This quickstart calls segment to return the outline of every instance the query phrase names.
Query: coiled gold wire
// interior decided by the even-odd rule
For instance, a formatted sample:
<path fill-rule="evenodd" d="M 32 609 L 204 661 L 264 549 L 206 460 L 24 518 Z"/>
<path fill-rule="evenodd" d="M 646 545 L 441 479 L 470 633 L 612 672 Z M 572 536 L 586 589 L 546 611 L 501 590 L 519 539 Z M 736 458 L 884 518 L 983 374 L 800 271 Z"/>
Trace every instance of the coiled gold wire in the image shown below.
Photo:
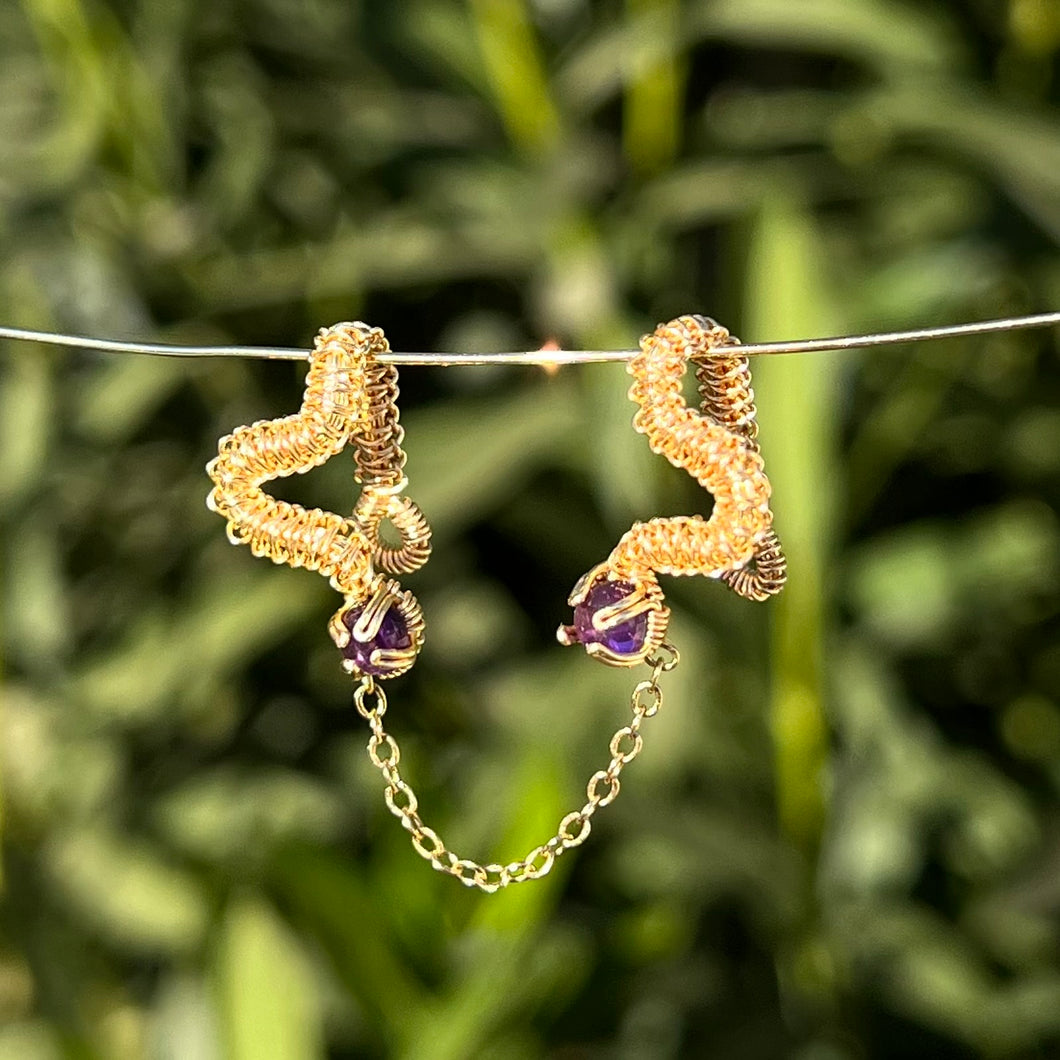
<path fill-rule="evenodd" d="M 431 553 L 431 528 L 420 508 L 409 498 L 395 494 L 380 492 L 366 487 L 354 508 L 354 517 L 373 542 L 373 559 L 378 569 L 394 574 L 406 574 L 417 570 L 426 563 Z M 396 548 L 384 545 L 379 538 L 380 526 L 384 520 L 389 520 L 401 536 L 401 545 Z"/>
<path fill-rule="evenodd" d="M 709 319 L 686 315 L 661 326 L 642 339 L 640 352 L 628 363 L 634 381 L 629 395 L 640 407 L 634 418 L 634 428 L 647 436 L 651 449 L 693 476 L 715 498 L 714 510 L 708 520 L 697 516 L 655 519 L 634 525 L 620 541 L 606 563 L 616 576 L 643 580 L 651 572 L 681 575 L 732 576 L 725 583 L 749 596 L 777 580 L 769 503 L 770 489 L 756 441 L 752 390 L 740 357 L 721 360 L 721 371 L 700 376 L 704 412 L 686 406 L 680 382 L 690 358 L 733 342 L 727 330 Z M 735 577 L 764 547 L 773 557 L 772 577 L 760 579 L 756 564 L 743 578 Z"/>
<path fill-rule="evenodd" d="M 367 367 L 364 384 L 368 411 L 367 422 L 354 439 L 355 446 L 356 480 L 366 486 L 382 488 L 395 487 L 404 482 L 404 468 L 407 458 L 403 448 L 404 430 L 399 421 L 398 398 L 398 374 L 395 366 L 374 360 Z"/>
<path fill-rule="evenodd" d="M 749 446 L 758 452 L 756 412 L 748 358 L 734 353 L 729 357 L 720 357 L 715 353 L 712 357 L 694 358 L 696 367 L 695 372 L 700 400 L 700 411 L 714 422 L 727 428 L 744 439 Z M 739 341 L 718 324 L 711 333 L 720 336 L 713 349 L 739 346 Z"/>
<path fill-rule="evenodd" d="M 305 472 L 340 452 L 352 434 L 368 436 L 371 418 L 366 373 L 375 355 L 389 348 L 381 330 L 358 323 L 345 323 L 321 330 L 316 339 L 301 409 L 294 415 L 239 428 L 220 440 L 218 456 L 206 466 L 214 485 L 207 505 L 227 519 L 228 538 L 277 563 L 320 571 L 339 592 L 359 598 L 367 594 L 372 581 L 372 545 L 363 528 L 354 519 L 272 498 L 260 488 L 267 481 Z"/>
<path fill-rule="evenodd" d="M 431 554 L 431 528 L 420 508 L 410 499 L 400 495 L 406 484 L 404 472 L 407 456 L 403 449 L 404 429 L 400 422 L 397 401 L 399 394 L 397 368 L 372 359 L 367 366 L 365 378 L 368 411 L 367 424 L 354 436 L 356 479 L 364 488 L 354 510 L 354 517 L 373 541 L 373 560 L 377 568 L 393 574 L 411 573 L 424 565 Z M 384 520 L 389 520 L 402 538 L 399 547 L 385 546 L 380 539 L 380 527 Z"/>
<path fill-rule="evenodd" d="M 343 323 L 319 331 L 299 413 L 237 429 L 220 441 L 218 456 L 206 468 L 216 484 L 207 501 L 211 508 L 228 518 L 228 538 L 277 563 L 320 571 L 343 594 L 358 599 L 369 594 L 375 569 L 400 575 L 420 568 L 430 555 L 431 529 L 418 505 L 400 494 L 405 485 L 404 431 L 399 421 L 397 368 L 376 358 L 390 348 L 382 330 L 358 323 Z M 349 441 L 353 443 L 356 479 L 364 489 L 350 518 L 274 499 L 260 488 L 271 479 L 303 473 L 339 452 Z M 390 520 L 402 538 L 399 548 L 380 544 L 379 532 L 382 521 Z"/>
<path fill-rule="evenodd" d="M 747 445 L 757 452 L 761 450 L 757 441 L 758 427 L 748 358 L 734 352 L 732 357 L 711 357 L 697 360 L 696 374 L 701 413 L 742 437 Z M 771 528 L 755 549 L 751 559 L 744 567 L 722 573 L 720 580 L 738 594 L 753 600 L 762 601 L 782 590 L 787 578 L 787 564 L 779 538 Z M 714 348 L 739 345 L 740 341 L 716 324 L 717 333 L 724 331 L 727 337 L 719 342 Z"/>

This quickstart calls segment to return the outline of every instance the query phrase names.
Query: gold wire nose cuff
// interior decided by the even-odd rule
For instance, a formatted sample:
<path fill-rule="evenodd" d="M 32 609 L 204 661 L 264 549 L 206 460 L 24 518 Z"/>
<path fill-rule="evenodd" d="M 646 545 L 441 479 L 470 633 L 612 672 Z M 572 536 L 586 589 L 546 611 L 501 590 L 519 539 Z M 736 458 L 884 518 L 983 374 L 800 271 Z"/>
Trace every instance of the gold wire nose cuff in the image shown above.
<path fill-rule="evenodd" d="M 227 518 L 229 538 L 276 562 L 321 572 L 346 599 L 328 625 L 348 672 L 382 678 L 397 676 L 412 665 L 423 643 L 424 621 L 416 599 L 384 574 L 407 573 L 423 566 L 430 554 L 430 528 L 418 506 L 400 494 L 405 487 L 403 431 L 397 418 L 397 368 L 377 360 L 389 347 L 381 330 L 358 322 L 322 329 L 316 339 L 301 409 L 295 415 L 240 428 L 220 441 L 218 456 L 206 468 L 215 484 L 207 505 Z M 360 498 L 350 517 L 276 500 L 260 488 L 266 481 L 308 471 L 341 451 L 348 442 L 353 442 L 356 480 L 363 486 Z M 380 544 L 379 531 L 384 520 L 390 520 L 402 537 L 397 549 Z"/>
<path fill-rule="evenodd" d="M 714 355 L 706 358 L 694 356 L 701 413 L 719 425 L 727 427 L 744 440 L 755 452 L 759 452 L 758 427 L 748 357 L 734 352 L 732 356 L 723 358 L 717 355 L 717 349 L 740 345 L 739 339 L 726 333 L 727 337 L 714 347 Z M 720 576 L 723 583 L 743 597 L 761 602 L 782 591 L 787 578 L 786 560 L 777 533 L 771 528 L 756 545 L 750 561 L 742 567 L 723 572 Z M 726 330 L 714 322 L 704 320 L 719 332 Z"/>
<path fill-rule="evenodd" d="M 341 452 L 354 430 L 366 431 L 369 421 L 368 394 L 363 382 L 368 360 L 374 351 L 387 348 L 382 333 L 358 324 L 344 324 L 318 334 L 300 411 L 293 415 L 238 428 L 220 441 L 218 455 L 206 468 L 215 485 L 207 500 L 208 507 L 227 519 L 228 538 L 235 544 L 248 544 L 254 554 L 279 563 L 321 572 L 338 591 L 357 597 L 367 595 L 373 577 L 368 536 L 353 518 L 275 499 L 260 488 L 271 480 L 305 472 Z"/>
<path fill-rule="evenodd" d="M 681 378 L 690 359 L 735 343 L 724 328 L 702 317 L 681 317 L 646 336 L 628 368 L 635 380 L 629 394 L 640 406 L 633 422 L 655 451 L 694 476 L 716 499 L 712 516 L 658 518 L 634 525 L 606 560 L 580 579 L 570 597 L 575 623 L 558 631 L 561 642 L 583 644 L 590 655 L 613 666 L 646 661 L 650 674 L 631 691 L 629 721 L 611 736 L 609 764 L 589 777 L 583 806 L 564 815 L 552 837 L 515 862 L 482 863 L 456 855 L 420 816 L 416 794 L 400 773 L 400 747 L 383 725 L 389 702 L 380 681 L 408 671 L 422 648 L 425 624 L 418 602 L 390 575 L 414 572 L 430 558 L 431 530 L 421 510 L 405 496 L 403 433 L 397 412 L 397 370 L 380 359 L 389 348 L 381 331 L 360 323 L 337 324 L 317 335 L 301 409 L 295 415 L 240 428 L 221 440 L 217 457 L 207 466 L 214 485 L 207 504 L 227 519 L 228 538 L 275 562 L 320 571 L 345 598 L 327 627 L 341 653 L 343 668 L 357 679 L 352 701 L 371 728 L 368 757 L 384 778 L 386 805 L 408 831 L 415 851 L 437 869 L 485 893 L 546 875 L 560 855 L 581 845 L 590 834 L 595 813 L 618 797 L 621 771 L 642 751 L 642 724 L 662 707 L 661 676 L 678 664 L 678 653 L 664 638 L 669 615 L 656 574 L 701 574 L 720 578 L 737 591 L 756 600 L 779 590 L 784 578 L 784 558 L 770 522 L 769 485 L 755 438 L 755 412 L 745 358 L 735 353 L 698 365 L 701 410 L 688 409 L 681 395 Z M 361 493 L 349 517 L 279 501 L 260 488 L 271 479 L 304 472 L 338 453 L 350 443 Z M 379 530 L 390 521 L 401 539 L 397 547 L 382 544 Z"/>
<path fill-rule="evenodd" d="M 606 560 L 582 577 L 568 600 L 575 609 L 574 624 L 559 627 L 556 638 L 565 645 L 580 643 L 592 657 L 613 666 L 634 665 L 656 651 L 665 636 L 669 615 L 655 575 L 702 575 L 719 579 L 742 596 L 761 601 L 780 591 L 786 579 L 786 561 L 772 525 L 769 484 L 757 441 L 756 413 L 747 358 L 737 353 L 719 357 L 717 350 L 740 345 L 725 328 L 702 316 L 684 316 L 662 325 L 641 340 L 640 351 L 627 364 L 634 381 L 628 395 L 640 406 L 634 417 L 634 429 L 646 435 L 651 449 L 694 477 L 715 498 L 710 519 L 701 516 L 657 518 L 632 526 Z M 698 411 L 687 407 L 680 387 L 689 361 L 695 361 L 701 406 Z"/>

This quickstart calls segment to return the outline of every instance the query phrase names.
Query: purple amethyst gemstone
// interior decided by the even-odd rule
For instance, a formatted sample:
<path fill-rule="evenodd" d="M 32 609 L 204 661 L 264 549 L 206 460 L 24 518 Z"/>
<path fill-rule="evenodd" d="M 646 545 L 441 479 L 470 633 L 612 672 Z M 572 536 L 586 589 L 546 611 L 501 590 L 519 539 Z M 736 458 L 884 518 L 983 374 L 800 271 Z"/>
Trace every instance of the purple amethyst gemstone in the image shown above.
<path fill-rule="evenodd" d="M 353 638 L 352 629 L 365 609 L 361 606 L 347 611 L 342 616 L 343 625 L 350 631 L 350 640 L 341 651 L 344 658 L 353 661 L 359 673 L 374 676 L 383 676 L 393 671 L 393 667 L 375 666 L 369 660 L 374 649 L 403 649 L 411 646 L 412 638 L 406 621 L 396 606 L 391 606 L 384 616 L 378 632 L 374 638 L 363 643 Z"/>
<path fill-rule="evenodd" d="M 573 638 L 582 644 L 601 643 L 618 655 L 631 656 L 643 649 L 647 635 L 648 613 L 642 613 L 607 630 L 598 630 L 593 627 L 592 620 L 595 613 L 620 601 L 635 591 L 630 583 L 598 580 L 590 589 L 583 601 L 574 608 L 574 627 L 567 627 Z"/>

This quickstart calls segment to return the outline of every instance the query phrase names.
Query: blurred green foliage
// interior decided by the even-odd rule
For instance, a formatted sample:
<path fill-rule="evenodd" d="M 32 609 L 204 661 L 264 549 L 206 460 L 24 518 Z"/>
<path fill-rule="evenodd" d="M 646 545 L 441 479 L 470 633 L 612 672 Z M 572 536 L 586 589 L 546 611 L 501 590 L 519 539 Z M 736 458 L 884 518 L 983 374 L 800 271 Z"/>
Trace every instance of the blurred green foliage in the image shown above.
<path fill-rule="evenodd" d="M 280 364 L 160 362 L 6 344 L 0 359 L 5 680 L 2 719 L 4 889 L 0 928 L 0 1058 L 213 1060 L 552 1058 L 1044 1058 L 1060 1055 L 1060 366 L 1055 335 L 1014 334 L 954 343 L 756 363 L 762 434 L 792 581 L 778 602 L 756 607 L 703 582 L 670 582 L 674 638 L 685 655 L 622 797 L 545 882 L 484 899 L 427 870 L 386 811 L 325 625 L 334 597 L 320 578 L 263 564 L 226 544 L 201 469 L 222 432 L 296 407 L 302 370 Z M 623 345 L 678 312 L 710 312 L 748 340 L 957 321 L 1060 306 L 1060 14 L 1053 0 L 360 0 L 19 0 L 0 7 L 0 319 L 9 324 L 100 335 L 305 346 L 319 325 L 359 317 L 384 327 L 397 349 Z M 430 623 L 423 659 L 392 691 L 392 717 L 430 820 L 458 849 L 502 859 L 523 854 L 573 805 L 623 711 L 630 680 L 552 642 L 569 588 L 636 517 L 703 510 L 704 498 L 633 435 L 621 369 L 603 366 L 549 376 L 523 369 L 404 373 L 411 492 L 435 523 L 436 556 L 411 580 Z M 351 505 L 351 465 L 341 458 L 285 490 L 331 507 Z"/>

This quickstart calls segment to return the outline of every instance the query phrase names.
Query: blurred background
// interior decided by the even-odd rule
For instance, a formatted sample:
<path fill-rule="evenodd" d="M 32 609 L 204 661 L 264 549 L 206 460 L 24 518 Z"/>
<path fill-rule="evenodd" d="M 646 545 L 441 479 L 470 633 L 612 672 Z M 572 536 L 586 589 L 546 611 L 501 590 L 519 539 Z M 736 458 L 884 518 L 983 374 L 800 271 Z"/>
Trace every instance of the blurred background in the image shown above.
<path fill-rule="evenodd" d="M 1060 368 L 1057 334 L 1037 333 L 756 362 L 762 438 L 792 579 L 778 601 L 755 606 L 704 580 L 668 580 L 673 639 L 684 654 L 620 798 L 545 881 L 486 898 L 428 870 L 388 812 L 326 623 L 337 599 L 320 577 L 268 565 L 227 544 L 202 468 L 232 426 L 296 409 L 305 368 L 297 363 L 163 361 L 4 343 L 0 349 L 0 492 L 3 527 L 3 888 L 0 915 L 0 1056 L 6 1060 L 222 1060 L 582 1058 L 1044 1058 L 1060 1056 Z M 289 0 L 6 0 L 0 13 L 0 322 L 116 338 L 308 346 L 318 326 L 357 317 L 382 327 L 401 351 L 631 346 L 658 322 L 687 311 L 712 314 L 748 342 L 956 322 L 1060 307 L 1060 8 L 1051 0 Z M 390 719 L 427 818 L 460 852 L 510 860 L 546 838 L 600 765 L 638 674 L 611 671 L 554 644 L 569 588 L 637 518 L 706 510 L 709 500 L 634 435 L 621 365 L 569 369 L 406 369 L 402 378 L 411 493 L 435 525 L 435 558 L 407 582 L 427 611 L 427 646 L 414 672 L 392 685 Z M 279 492 L 339 511 L 353 505 L 352 460 L 343 456 Z"/>

